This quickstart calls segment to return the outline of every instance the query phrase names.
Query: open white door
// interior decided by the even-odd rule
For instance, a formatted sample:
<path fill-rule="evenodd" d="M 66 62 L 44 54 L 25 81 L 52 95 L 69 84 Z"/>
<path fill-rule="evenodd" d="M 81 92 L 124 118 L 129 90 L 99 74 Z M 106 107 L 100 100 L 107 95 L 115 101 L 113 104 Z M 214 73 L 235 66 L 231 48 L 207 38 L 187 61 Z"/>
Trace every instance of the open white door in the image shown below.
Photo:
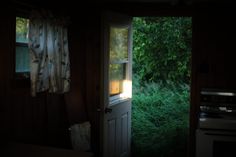
<path fill-rule="evenodd" d="M 101 110 L 101 135 L 102 157 L 130 157 L 131 133 L 131 108 L 132 86 L 132 18 L 127 16 L 113 13 L 109 12 L 104 14 L 103 18 L 102 29 L 103 29 L 102 34 L 103 39 L 102 48 L 102 85 L 103 89 L 102 93 Z"/>

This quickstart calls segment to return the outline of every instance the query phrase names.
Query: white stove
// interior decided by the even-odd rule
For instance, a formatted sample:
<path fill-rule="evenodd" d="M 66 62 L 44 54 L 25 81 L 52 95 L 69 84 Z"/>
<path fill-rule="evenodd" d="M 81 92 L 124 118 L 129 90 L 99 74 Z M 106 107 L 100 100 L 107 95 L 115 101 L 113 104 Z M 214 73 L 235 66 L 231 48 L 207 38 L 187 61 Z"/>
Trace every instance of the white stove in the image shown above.
<path fill-rule="evenodd" d="M 233 130 L 231 131 L 235 130 L 236 132 L 236 118 L 235 116 L 223 115 L 216 115 L 218 116 L 214 115 L 214 116 L 201 115 L 199 118 L 199 124 L 198 128 L 201 129 L 209 129 L 226 130 Z"/>
<path fill-rule="evenodd" d="M 236 157 L 236 98 L 236 92 L 231 90 L 206 89 L 201 90 L 201 98 L 200 111 L 198 121 L 198 127 L 196 131 L 196 157 Z"/>

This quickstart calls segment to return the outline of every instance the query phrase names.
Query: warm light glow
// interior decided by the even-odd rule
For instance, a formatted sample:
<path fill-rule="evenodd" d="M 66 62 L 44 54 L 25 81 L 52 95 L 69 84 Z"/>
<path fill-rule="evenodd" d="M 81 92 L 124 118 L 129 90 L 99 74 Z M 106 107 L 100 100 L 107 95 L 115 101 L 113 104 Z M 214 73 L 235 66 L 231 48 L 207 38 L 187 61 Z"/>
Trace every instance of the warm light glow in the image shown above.
<path fill-rule="evenodd" d="M 130 80 L 124 80 L 123 83 L 123 93 L 119 96 L 122 98 L 132 98 L 132 81 Z"/>
<path fill-rule="evenodd" d="M 111 80 L 113 81 L 110 81 L 110 95 L 120 94 L 118 93 L 120 93 L 122 89 L 120 89 L 120 81 L 118 80 L 119 81 L 115 80 Z"/>

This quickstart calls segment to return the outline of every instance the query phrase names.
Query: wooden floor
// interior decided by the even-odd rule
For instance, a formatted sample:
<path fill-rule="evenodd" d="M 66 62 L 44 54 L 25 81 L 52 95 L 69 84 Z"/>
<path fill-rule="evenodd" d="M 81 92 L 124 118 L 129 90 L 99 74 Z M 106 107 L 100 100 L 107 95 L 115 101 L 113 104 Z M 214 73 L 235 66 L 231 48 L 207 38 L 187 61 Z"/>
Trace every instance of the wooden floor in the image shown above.
<path fill-rule="evenodd" d="M 7 143 L 9 144 L 6 144 L 4 150 L 2 151 L 1 152 L 0 156 L 3 157 L 92 157 L 93 155 L 92 153 L 88 152 L 84 152 L 73 150 L 65 149 L 61 149 L 52 147 L 40 146 L 28 144 L 11 143 Z"/>

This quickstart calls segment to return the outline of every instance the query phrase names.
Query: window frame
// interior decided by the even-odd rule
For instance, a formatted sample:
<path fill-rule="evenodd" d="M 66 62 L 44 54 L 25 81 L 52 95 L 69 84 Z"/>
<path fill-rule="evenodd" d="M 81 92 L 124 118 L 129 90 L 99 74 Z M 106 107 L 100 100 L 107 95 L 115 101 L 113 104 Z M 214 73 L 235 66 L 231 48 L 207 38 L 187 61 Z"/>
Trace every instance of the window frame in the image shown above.
<path fill-rule="evenodd" d="M 26 72 L 16 72 L 16 48 L 17 46 L 22 47 L 27 47 L 28 49 L 28 42 L 20 42 L 16 41 L 16 27 L 17 23 L 16 22 L 16 18 L 23 18 L 29 20 L 29 17 L 24 16 L 20 16 L 16 15 L 15 18 L 15 35 L 14 40 L 15 38 L 14 42 L 15 42 L 14 46 L 15 44 L 14 49 L 14 76 L 15 80 L 23 80 L 24 82 L 28 82 L 30 79 L 30 70 Z"/>
<path fill-rule="evenodd" d="M 125 65 L 125 69 L 124 73 L 125 75 L 123 81 L 127 80 L 131 80 L 132 78 L 132 53 L 131 55 L 132 49 L 131 51 L 132 45 L 132 26 L 126 25 L 111 25 L 113 24 L 109 25 L 109 31 L 108 29 L 109 35 L 109 37 L 108 42 L 109 40 L 108 49 L 108 85 L 108 90 L 109 102 L 109 106 L 111 106 L 121 102 L 126 101 L 130 99 L 129 97 L 122 97 L 126 91 L 125 92 L 123 88 L 122 91 L 122 92 L 118 94 L 112 95 L 110 95 L 110 75 L 109 77 L 110 64 L 121 64 Z M 126 59 L 121 60 L 117 61 L 110 61 L 110 32 L 111 28 L 120 28 L 120 29 L 124 28 L 128 30 L 127 48 L 128 58 Z"/>
<path fill-rule="evenodd" d="M 128 78 L 127 75 L 129 61 L 127 61 L 129 60 L 125 61 L 111 62 L 110 61 L 109 66 L 112 64 L 117 64 L 122 65 L 124 69 L 124 73 L 123 74 L 124 76 L 123 81 L 127 79 Z M 110 76 L 109 78 L 109 89 L 110 101 L 112 101 L 116 99 L 119 99 L 121 94 L 124 92 L 123 89 L 124 91 L 123 86 L 121 92 L 113 95 L 110 94 Z M 109 69 L 110 71 L 110 68 Z"/>

